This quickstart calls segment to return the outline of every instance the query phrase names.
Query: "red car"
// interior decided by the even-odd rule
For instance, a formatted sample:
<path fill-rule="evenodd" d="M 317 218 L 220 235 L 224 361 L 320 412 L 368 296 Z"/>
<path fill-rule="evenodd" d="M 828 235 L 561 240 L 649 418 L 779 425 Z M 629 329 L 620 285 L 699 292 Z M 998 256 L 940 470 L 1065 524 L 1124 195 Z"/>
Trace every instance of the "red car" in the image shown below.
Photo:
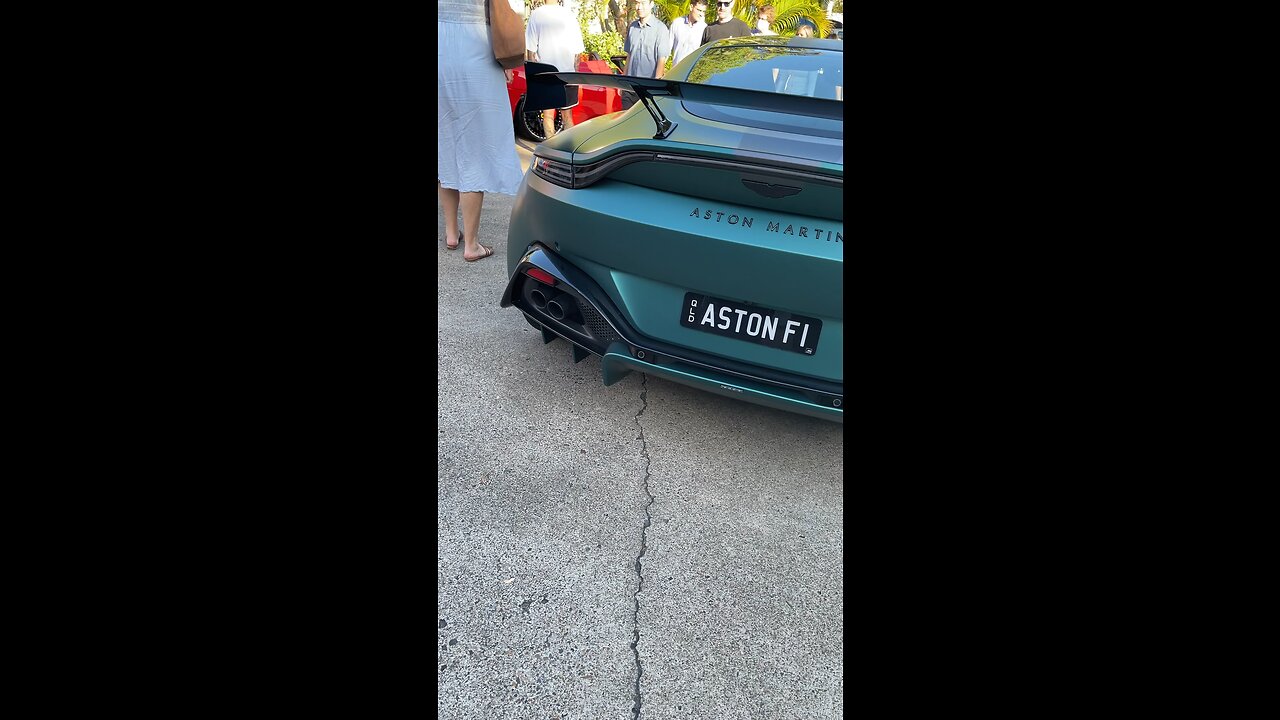
<path fill-rule="evenodd" d="M 514 70 L 514 78 L 507 85 L 513 116 L 513 121 L 517 135 L 539 142 L 546 140 L 542 120 L 542 112 L 523 112 L 527 84 L 523 67 Z M 622 110 L 620 90 L 588 85 L 579 85 L 578 105 L 570 110 L 575 126 L 595 117 Z M 617 74 L 608 62 L 600 60 L 579 60 L 577 68 L 578 72 L 590 73 Z M 557 114 L 555 125 L 557 132 L 562 129 L 562 118 Z"/>

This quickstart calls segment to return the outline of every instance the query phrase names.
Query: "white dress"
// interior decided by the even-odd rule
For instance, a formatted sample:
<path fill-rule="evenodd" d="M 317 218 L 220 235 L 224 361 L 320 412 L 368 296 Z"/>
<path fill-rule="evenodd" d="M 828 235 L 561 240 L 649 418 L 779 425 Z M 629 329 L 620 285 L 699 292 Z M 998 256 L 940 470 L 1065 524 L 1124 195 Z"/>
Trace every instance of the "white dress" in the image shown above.
<path fill-rule="evenodd" d="M 438 12 L 438 179 L 443 187 L 464 192 L 492 192 L 515 195 L 523 175 L 516 150 L 512 114 L 504 72 L 494 59 L 485 18 L 484 0 L 440 0 Z"/>

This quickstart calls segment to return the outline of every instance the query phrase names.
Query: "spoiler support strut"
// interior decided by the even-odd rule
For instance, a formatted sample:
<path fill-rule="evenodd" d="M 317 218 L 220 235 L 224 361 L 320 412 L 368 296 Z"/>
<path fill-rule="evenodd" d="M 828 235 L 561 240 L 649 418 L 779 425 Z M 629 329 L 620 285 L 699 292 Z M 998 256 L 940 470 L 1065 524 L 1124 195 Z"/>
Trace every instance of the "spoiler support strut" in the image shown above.
<path fill-rule="evenodd" d="M 652 139 L 664 139 L 669 136 L 677 125 L 668 120 L 654 101 L 651 96 L 649 90 L 641 87 L 637 87 L 633 90 L 639 97 L 640 101 L 645 107 L 653 119 L 657 127 L 657 132 Z"/>

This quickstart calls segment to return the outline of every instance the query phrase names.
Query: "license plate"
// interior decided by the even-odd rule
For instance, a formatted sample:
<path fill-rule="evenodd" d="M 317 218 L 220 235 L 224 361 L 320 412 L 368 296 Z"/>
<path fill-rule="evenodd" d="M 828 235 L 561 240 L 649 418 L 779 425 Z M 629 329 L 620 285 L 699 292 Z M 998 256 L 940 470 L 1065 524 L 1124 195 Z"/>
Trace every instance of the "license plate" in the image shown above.
<path fill-rule="evenodd" d="M 681 318 L 681 326 L 749 342 L 812 356 L 816 351 L 822 326 L 820 319 L 730 301 L 700 294 L 686 293 Z"/>

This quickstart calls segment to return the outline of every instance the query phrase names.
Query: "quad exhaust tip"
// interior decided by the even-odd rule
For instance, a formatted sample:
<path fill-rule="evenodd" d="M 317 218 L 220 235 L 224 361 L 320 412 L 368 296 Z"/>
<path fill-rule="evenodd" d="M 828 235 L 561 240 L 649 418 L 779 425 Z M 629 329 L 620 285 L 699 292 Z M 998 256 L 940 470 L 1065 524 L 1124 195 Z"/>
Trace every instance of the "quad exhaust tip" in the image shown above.
<path fill-rule="evenodd" d="M 529 295 L 530 299 L 536 308 L 540 310 L 546 310 L 550 299 L 551 291 L 539 287 L 530 291 Z"/>
<path fill-rule="evenodd" d="M 553 319 L 560 320 L 564 320 L 566 315 L 566 310 L 563 303 L 566 299 L 563 295 L 558 295 L 553 299 L 549 300 L 545 303 L 546 311 Z"/>
<path fill-rule="evenodd" d="M 567 294 L 542 285 L 536 285 L 528 290 L 527 296 L 533 307 L 556 321 L 579 322 L 577 302 L 575 298 Z"/>

